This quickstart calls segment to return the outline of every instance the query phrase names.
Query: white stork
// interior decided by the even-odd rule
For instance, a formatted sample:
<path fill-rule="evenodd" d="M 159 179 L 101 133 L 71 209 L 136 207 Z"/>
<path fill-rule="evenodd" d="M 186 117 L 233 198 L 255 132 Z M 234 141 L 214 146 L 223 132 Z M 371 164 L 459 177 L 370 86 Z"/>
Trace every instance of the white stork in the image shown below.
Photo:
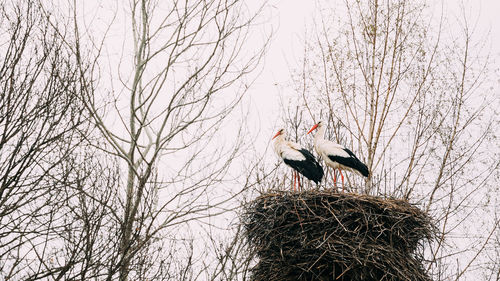
<path fill-rule="evenodd" d="M 326 128 L 321 120 L 312 127 L 307 134 L 311 133 L 314 129 L 319 129 L 314 138 L 314 146 L 316 151 L 323 159 L 327 166 L 333 168 L 334 176 L 334 184 L 336 184 L 336 178 L 335 169 L 339 170 L 342 180 L 342 191 L 344 191 L 344 178 L 342 173 L 342 169 L 358 173 L 365 177 L 368 177 L 369 173 L 367 166 L 363 163 L 348 149 L 339 144 L 324 139 L 325 132 Z"/>
<path fill-rule="evenodd" d="M 310 152 L 297 143 L 285 140 L 285 134 L 284 129 L 280 129 L 272 139 L 276 139 L 274 143 L 274 150 L 283 160 L 287 165 L 293 168 L 292 175 L 294 183 L 293 190 L 295 191 L 296 178 L 298 181 L 298 186 L 300 191 L 300 178 L 298 174 L 299 173 L 318 184 L 322 179 L 324 172 L 322 167 Z"/>

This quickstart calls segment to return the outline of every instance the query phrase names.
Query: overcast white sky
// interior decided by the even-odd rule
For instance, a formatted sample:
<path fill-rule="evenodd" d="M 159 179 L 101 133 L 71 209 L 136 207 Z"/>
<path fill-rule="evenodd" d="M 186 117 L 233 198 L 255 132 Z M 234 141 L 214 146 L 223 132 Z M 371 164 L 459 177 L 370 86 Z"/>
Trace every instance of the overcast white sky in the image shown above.
<path fill-rule="evenodd" d="M 287 84 L 290 77 L 290 69 L 296 67 L 301 55 L 301 51 L 303 47 L 305 28 L 306 26 L 310 28 L 317 6 L 314 0 L 307 1 L 303 0 L 271 0 L 270 4 L 273 9 L 271 21 L 275 31 L 275 36 L 266 57 L 263 71 L 251 91 L 254 109 L 260 118 L 261 133 L 272 134 L 276 126 L 280 126 L 280 106 L 279 101 L 280 97 L 288 93 L 280 87 Z M 442 1 L 428 1 L 440 6 L 443 2 L 449 18 L 460 17 L 461 4 L 470 12 L 470 18 L 477 21 L 478 31 L 483 34 L 490 32 L 491 50 L 492 55 L 500 56 L 500 0 L 444 0 Z"/>

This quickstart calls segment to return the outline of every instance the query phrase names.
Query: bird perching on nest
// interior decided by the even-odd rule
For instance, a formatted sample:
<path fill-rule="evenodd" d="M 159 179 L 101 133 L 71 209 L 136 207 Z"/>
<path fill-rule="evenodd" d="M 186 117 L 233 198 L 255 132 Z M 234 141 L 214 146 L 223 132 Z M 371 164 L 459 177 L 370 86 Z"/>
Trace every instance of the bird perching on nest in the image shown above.
<path fill-rule="evenodd" d="M 295 192 L 296 178 L 298 182 L 298 187 L 300 191 L 300 177 L 298 173 L 303 175 L 310 180 L 314 181 L 317 185 L 321 180 L 324 173 L 323 169 L 311 152 L 310 152 L 297 143 L 285 140 L 285 133 L 284 129 L 280 129 L 272 139 L 276 139 L 274 143 L 274 151 L 282 158 L 285 163 L 293 169 L 292 173 L 293 181 L 293 189 Z"/>
<path fill-rule="evenodd" d="M 340 173 L 342 181 L 342 191 L 344 191 L 344 177 L 342 173 L 342 169 L 357 173 L 365 177 L 369 177 L 369 171 L 366 165 L 359 160 L 354 154 L 353 152 L 341 145 L 331 141 L 324 139 L 326 127 L 321 120 L 310 129 L 307 134 L 308 134 L 317 129 L 318 131 L 314 138 L 314 147 L 316 151 L 323 159 L 326 165 L 334 169 L 334 183 L 336 186 L 336 178 L 335 169 L 338 169 Z"/>

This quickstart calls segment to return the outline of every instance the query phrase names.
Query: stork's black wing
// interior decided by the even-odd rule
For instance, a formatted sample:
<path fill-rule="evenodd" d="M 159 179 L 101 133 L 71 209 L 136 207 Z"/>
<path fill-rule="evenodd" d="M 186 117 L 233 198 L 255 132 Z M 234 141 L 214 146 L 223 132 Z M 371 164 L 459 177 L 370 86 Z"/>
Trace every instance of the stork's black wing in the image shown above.
<path fill-rule="evenodd" d="M 366 165 L 359 160 L 354 154 L 353 152 L 346 148 L 343 148 L 344 151 L 349 154 L 349 157 L 343 157 L 335 155 L 328 155 L 329 159 L 342 165 L 353 169 L 359 171 L 362 175 L 366 177 L 369 175 L 369 171 Z"/>
<path fill-rule="evenodd" d="M 322 167 L 315 158 L 307 149 L 301 149 L 297 150 L 305 157 L 305 160 L 297 161 L 298 160 L 283 159 L 285 163 L 303 175 L 310 180 L 314 181 L 317 185 L 320 182 L 324 174 L 323 168 Z"/>

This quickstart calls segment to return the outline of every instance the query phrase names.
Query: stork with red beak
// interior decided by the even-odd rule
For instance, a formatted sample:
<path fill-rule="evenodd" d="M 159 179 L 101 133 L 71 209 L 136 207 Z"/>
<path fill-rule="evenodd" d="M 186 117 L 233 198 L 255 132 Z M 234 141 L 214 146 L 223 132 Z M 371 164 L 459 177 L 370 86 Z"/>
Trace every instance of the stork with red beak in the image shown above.
<path fill-rule="evenodd" d="M 285 133 L 284 129 L 280 129 L 272 139 L 276 139 L 274 143 L 274 151 L 282 158 L 285 163 L 293 169 L 292 175 L 294 183 L 293 188 L 295 192 L 296 178 L 298 182 L 298 187 L 300 191 L 300 178 L 298 172 L 310 180 L 314 181 L 317 185 L 321 180 L 324 173 L 323 169 L 313 155 L 307 150 L 297 143 L 285 140 Z"/>
<path fill-rule="evenodd" d="M 369 171 L 366 165 L 363 163 L 348 149 L 339 144 L 324 139 L 326 127 L 321 120 L 312 127 L 307 134 L 308 134 L 317 129 L 318 131 L 314 138 L 314 147 L 316 151 L 323 159 L 327 166 L 333 168 L 334 174 L 334 184 L 336 184 L 336 178 L 335 169 L 338 169 L 340 173 L 342 181 L 342 191 L 344 191 L 344 177 L 342 173 L 342 169 L 357 173 L 365 177 L 369 177 Z"/>

